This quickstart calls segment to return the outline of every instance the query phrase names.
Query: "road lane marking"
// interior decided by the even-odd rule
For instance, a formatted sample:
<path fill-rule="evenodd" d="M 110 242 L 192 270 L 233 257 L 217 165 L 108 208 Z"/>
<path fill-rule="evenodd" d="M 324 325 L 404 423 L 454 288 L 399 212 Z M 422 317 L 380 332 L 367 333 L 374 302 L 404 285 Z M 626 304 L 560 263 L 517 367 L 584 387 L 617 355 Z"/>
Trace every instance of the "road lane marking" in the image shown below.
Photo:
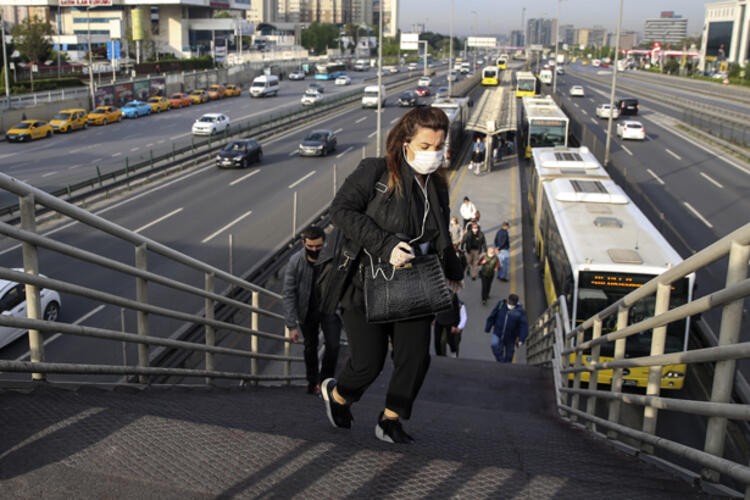
<path fill-rule="evenodd" d="M 85 321 L 95 314 L 102 310 L 106 305 L 100 305 L 95 308 L 82 316 L 71 324 L 73 325 L 77 325 Z M 61 336 L 62 336 L 62 333 L 56 333 L 44 341 L 43 345 L 46 346 Z M 17 361 L 21 361 L 30 357 L 29 351 L 24 354 L 15 360 Z"/>
<path fill-rule="evenodd" d="M 0 159 L 3 159 L 8 158 L 14 156 L 18 154 L 19 153 L 15 152 L 13 153 L 9 153 L 1 155 L 0 154 Z"/>
<path fill-rule="evenodd" d="M 713 225 L 707 220 L 693 207 L 687 202 L 683 201 L 684 206 L 693 213 L 693 215 L 703 222 L 707 227 L 712 228 L 713 228 Z"/>
<path fill-rule="evenodd" d="M 294 156 L 298 154 L 298 150 L 295 150 L 288 154 L 289 158 L 290 157 Z"/>
<path fill-rule="evenodd" d="M 230 186 L 233 186 L 260 172 L 260 171 L 261 170 L 257 169 L 229 183 Z"/>
<path fill-rule="evenodd" d="M 665 182 L 654 172 L 650 169 L 647 169 L 647 172 L 662 185 L 665 185 Z"/>
<path fill-rule="evenodd" d="M 70 170 L 76 169 L 77 168 L 83 165 L 81 164 L 77 164 L 73 165 L 67 168 Z"/>
<path fill-rule="evenodd" d="M 579 104 L 578 103 L 574 103 L 574 105 L 576 108 L 580 108 Z"/>
<path fill-rule="evenodd" d="M 338 134 L 342 132 L 343 130 L 343 128 L 340 128 L 336 130 L 335 129 L 334 134 Z"/>
<path fill-rule="evenodd" d="M 368 138 L 371 138 L 377 134 L 377 131 L 373 132 L 368 135 Z"/>
<path fill-rule="evenodd" d="M 166 141 L 167 140 L 164 139 L 160 140 L 156 143 L 161 144 L 162 144 L 166 142 Z"/>
<path fill-rule="evenodd" d="M 633 156 L 633 154 L 628 148 L 623 145 L 619 146 L 628 154 L 631 156 Z"/>
<path fill-rule="evenodd" d="M 249 211 L 235 219 L 226 225 L 202 240 L 201 243 L 205 243 L 209 241 L 221 233 L 230 228 L 253 213 Z"/>
<path fill-rule="evenodd" d="M 148 148 L 154 146 L 154 143 L 150 143 L 145 146 Z"/>
<path fill-rule="evenodd" d="M 120 152 L 116 152 L 118 153 L 114 153 L 113 152 L 112 157 L 116 157 L 122 155 L 122 153 Z"/>
<path fill-rule="evenodd" d="M 595 124 L 598 124 L 599 123 L 598 120 L 592 117 L 590 117 L 591 122 Z"/>
<path fill-rule="evenodd" d="M 131 148 L 130 151 L 137 151 L 141 148 L 139 147 L 133 147 L 135 148 Z"/>
<path fill-rule="evenodd" d="M 134 230 L 135 233 L 139 233 L 144 230 L 155 225 L 172 216 L 175 215 L 183 210 L 183 208 L 178 208 L 168 213 L 163 216 L 156 219 Z"/>
<path fill-rule="evenodd" d="M 97 163 L 101 162 L 104 158 L 100 158 L 102 157 L 98 158 L 97 158 L 91 161 L 93 162 L 90 163 Z"/>
<path fill-rule="evenodd" d="M 58 174 L 57 173 L 57 171 L 51 171 L 53 172 L 48 172 L 42 175 L 42 178 L 44 178 Z"/>
<path fill-rule="evenodd" d="M 719 188 L 723 188 L 724 186 L 717 181 L 706 174 L 702 172 L 701 171 L 700 175 L 713 184 L 717 187 Z"/>
<path fill-rule="evenodd" d="M 288 189 L 292 189 L 316 173 L 315 169 L 307 174 L 290 185 L 289 184 Z"/>
<path fill-rule="evenodd" d="M 346 154 L 352 150 L 353 150 L 353 146 L 351 146 L 344 151 L 336 156 L 336 158 L 340 158 L 344 156 Z"/>
<path fill-rule="evenodd" d="M 587 111 L 584 109 L 582 109 L 581 112 L 584 115 L 588 115 Z"/>
<path fill-rule="evenodd" d="M 678 155 L 669 149 L 665 147 L 665 151 L 672 156 L 678 160 L 682 160 L 682 158 Z"/>
<path fill-rule="evenodd" d="M 357 124 L 362 122 L 366 120 L 367 119 L 366 115 L 365 117 L 362 117 L 355 121 L 356 124 L 357 122 Z"/>
<path fill-rule="evenodd" d="M 397 117 L 390 121 L 390 124 L 394 124 L 395 123 L 401 119 L 401 117 Z"/>

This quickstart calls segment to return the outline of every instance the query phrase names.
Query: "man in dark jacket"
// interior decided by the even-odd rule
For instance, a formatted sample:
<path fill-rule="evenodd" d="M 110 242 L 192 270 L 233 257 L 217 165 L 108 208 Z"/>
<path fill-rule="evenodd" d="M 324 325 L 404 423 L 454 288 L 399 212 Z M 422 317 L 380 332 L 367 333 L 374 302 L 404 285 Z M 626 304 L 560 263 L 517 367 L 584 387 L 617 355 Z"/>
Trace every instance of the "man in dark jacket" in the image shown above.
<path fill-rule="evenodd" d="M 500 266 L 497 274 L 497 278 L 502 281 L 507 282 L 508 280 L 510 260 L 510 254 L 509 250 L 510 246 L 509 239 L 509 221 L 502 222 L 501 228 L 497 232 L 495 238 L 495 246 L 498 250 L 498 257 L 500 261 Z"/>
<path fill-rule="evenodd" d="M 302 233 L 303 248 L 291 257 L 286 268 L 283 286 L 283 300 L 285 323 L 290 332 L 290 337 L 293 342 L 298 342 L 301 334 L 304 338 L 304 354 L 309 394 L 319 394 L 321 381 L 334 375 L 336 369 L 340 345 L 341 321 L 337 314 L 325 314 L 320 311 L 321 300 L 316 283 L 318 268 L 315 264 L 324 245 L 325 233 L 320 227 L 312 226 Z M 319 330 L 323 329 L 325 349 L 320 370 L 318 355 Z"/>
<path fill-rule="evenodd" d="M 528 334 L 528 326 L 526 314 L 516 294 L 510 294 L 507 299 L 501 300 L 495 307 L 486 320 L 485 333 L 492 331 L 491 347 L 497 362 L 512 363 L 515 347 L 523 344 Z"/>

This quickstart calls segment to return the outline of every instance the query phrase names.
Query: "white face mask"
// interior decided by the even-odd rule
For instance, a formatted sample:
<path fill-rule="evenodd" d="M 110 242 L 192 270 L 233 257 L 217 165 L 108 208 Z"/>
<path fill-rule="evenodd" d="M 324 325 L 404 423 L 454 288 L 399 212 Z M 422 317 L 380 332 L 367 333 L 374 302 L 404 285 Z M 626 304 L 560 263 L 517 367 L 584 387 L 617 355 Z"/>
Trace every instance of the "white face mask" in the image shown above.
<path fill-rule="evenodd" d="M 508 304 L 507 303 L 507 308 L 510 310 L 515 309 L 516 305 Z"/>
<path fill-rule="evenodd" d="M 414 156 L 414 160 L 409 160 L 405 150 L 405 147 L 410 145 L 405 144 L 404 148 L 404 156 L 408 164 L 418 173 L 424 175 L 430 174 L 434 172 L 442 165 L 444 158 L 444 152 L 442 149 L 435 151 L 415 151 L 412 149 Z"/>

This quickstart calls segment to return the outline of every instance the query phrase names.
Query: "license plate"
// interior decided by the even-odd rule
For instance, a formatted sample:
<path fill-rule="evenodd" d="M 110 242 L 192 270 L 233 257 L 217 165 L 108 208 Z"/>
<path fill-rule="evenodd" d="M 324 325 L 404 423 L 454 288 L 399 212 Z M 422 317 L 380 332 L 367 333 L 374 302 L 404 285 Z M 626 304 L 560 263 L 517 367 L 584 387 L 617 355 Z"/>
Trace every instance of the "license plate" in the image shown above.
<path fill-rule="evenodd" d="M 637 382 L 638 381 L 625 379 L 623 382 L 623 385 L 628 386 L 637 386 Z"/>

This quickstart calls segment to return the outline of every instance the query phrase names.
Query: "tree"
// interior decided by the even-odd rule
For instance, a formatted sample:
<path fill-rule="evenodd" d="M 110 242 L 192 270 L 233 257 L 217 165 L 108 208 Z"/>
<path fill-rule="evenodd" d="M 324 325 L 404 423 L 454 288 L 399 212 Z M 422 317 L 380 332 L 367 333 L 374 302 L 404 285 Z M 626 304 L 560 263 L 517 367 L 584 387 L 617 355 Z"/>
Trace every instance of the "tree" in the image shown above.
<path fill-rule="evenodd" d="M 351 23 L 347 23 L 344 27 L 344 34 L 351 39 L 352 45 L 350 45 L 351 51 L 352 54 L 357 46 L 358 46 L 358 42 L 360 37 L 360 25 L 355 24 Z"/>
<path fill-rule="evenodd" d="M 302 32 L 301 39 L 301 43 L 303 47 L 317 55 L 324 54 L 329 47 L 338 47 L 339 34 L 339 30 L 335 25 L 326 23 L 312 22 L 309 27 Z"/>
<path fill-rule="evenodd" d="M 53 36 L 53 29 L 50 23 L 44 21 L 36 16 L 24 19 L 21 23 L 14 26 L 12 30 L 12 35 L 16 49 L 32 64 L 48 60 L 52 51 L 52 47 L 49 41 L 49 37 Z"/>

